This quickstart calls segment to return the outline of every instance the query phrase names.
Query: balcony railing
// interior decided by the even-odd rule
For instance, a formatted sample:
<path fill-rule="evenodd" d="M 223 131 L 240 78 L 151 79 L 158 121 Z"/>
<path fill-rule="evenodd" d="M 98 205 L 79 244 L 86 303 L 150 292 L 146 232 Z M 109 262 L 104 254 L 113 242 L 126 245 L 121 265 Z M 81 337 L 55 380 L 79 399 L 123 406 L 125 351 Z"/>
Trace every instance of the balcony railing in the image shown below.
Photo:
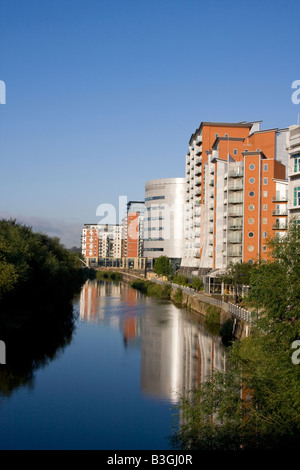
<path fill-rule="evenodd" d="M 287 216 L 288 212 L 287 210 L 285 211 L 283 211 L 273 210 L 272 213 L 273 216 Z"/>
<path fill-rule="evenodd" d="M 231 191 L 236 191 L 241 190 L 243 189 L 243 185 L 241 184 L 230 184 L 228 188 Z"/>
<path fill-rule="evenodd" d="M 243 229 L 243 225 L 241 224 L 231 224 L 233 225 L 229 225 L 228 228 L 230 230 L 241 230 Z"/>
<path fill-rule="evenodd" d="M 243 198 L 241 197 L 229 197 L 228 202 L 232 204 L 236 204 L 243 203 Z"/>
<path fill-rule="evenodd" d="M 277 196 L 273 196 L 272 199 L 273 202 L 287 202 L 288 200 L 288 196 L 286 195 L 275 195 Z"/>
<path fill-rule="evenodd" d="M 202 157 L 197 157 L 195 161 L 195 163 L 197 166 L 201 165 L 202 161 Z"/>
<path fill-rule="evenodd" d="M 272 225 L 272 227 L 273 230 L 286 230 L 288 229 L 288 225 L 286 224 L 276 224 L 278 223 Z"/>
<path fill-rule="evenodd" d="M 229 177 L 233 177 L 234 178 L 238 177 L 242 177 L 244 174 L 243 170 L 238 170 L 240 171 L 235 170 L 231 170 L 230 172 L 229 170 Z"/>

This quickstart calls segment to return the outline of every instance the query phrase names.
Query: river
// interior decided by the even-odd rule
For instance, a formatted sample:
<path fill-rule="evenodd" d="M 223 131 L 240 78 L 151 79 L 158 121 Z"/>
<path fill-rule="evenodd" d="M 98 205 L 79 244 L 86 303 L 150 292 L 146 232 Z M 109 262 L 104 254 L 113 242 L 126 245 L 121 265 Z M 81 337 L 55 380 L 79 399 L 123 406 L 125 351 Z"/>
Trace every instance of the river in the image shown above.
<path fill-rule="evenodd" d="M 192 388 L 212 374 L 214 369 L 225 370 L 225 350 L 219 337 L 208 332 L 203 318 L 199 315 L 177 307 L 172 303 L 148 297 L 121 282 L 88 280 L 72 304 L 76 319 L 73 326 L 68 328 L 56 346 L 47 349 L 47 353 L 37 359 L 30 359 L 30 369 L 15 368 L 13 373 L 8 369 L 10 353 L 7 345 L 7 365 L 0 365 L 0 449 L 82 449 L 117 450 L 169 450 L 172 431 L 178 424 L 174 409 L 183 390 Z M 20 363 L 23 354 L 20 350 Z"/>

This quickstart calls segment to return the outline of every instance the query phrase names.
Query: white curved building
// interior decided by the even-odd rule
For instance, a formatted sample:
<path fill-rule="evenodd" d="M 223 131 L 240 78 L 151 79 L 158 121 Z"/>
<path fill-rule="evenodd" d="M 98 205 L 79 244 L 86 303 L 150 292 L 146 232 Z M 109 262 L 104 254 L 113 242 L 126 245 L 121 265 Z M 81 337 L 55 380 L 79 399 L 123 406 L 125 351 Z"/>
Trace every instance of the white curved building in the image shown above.
<path fill-rule="evenodd" d="M 145 200 L 146 210 L 144 222 L 144 256 L 148 258 L 157 258 L 160 256 L 167 256 L 179 267 L 183 255 L 184 239 L 184 219 L 185 178 L 169 178 L 167 179 L 157 179 L 146 182 L 145 187 Z"/>

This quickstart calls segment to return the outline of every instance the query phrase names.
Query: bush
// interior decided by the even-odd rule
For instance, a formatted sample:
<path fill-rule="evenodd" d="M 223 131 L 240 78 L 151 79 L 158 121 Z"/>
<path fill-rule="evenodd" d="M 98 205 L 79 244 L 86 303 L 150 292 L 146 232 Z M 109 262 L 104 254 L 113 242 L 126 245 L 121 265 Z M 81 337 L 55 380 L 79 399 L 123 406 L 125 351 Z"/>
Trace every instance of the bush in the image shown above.
<path fill-rule="evenodd" d="M 197 277 L 193 277 L 192 284 L 192 288 L 193 288 L 198 291 L 201 290 L 205 289 L 204 288 L 203 282 Z"/>
<path fill-rule="evenodd" d="M 173 297 L 173 300 L 176 304 L 180 304 L 181 306 L 183 298 L 182 293 L 182 289 L 178 288 L 175 293 Z"/>
<path fill-rule="evenodd" d="M 220 308 L 213 305 L 210 305 L 206 306 L 206 321 L 207 323 L 211 323 L 220 324 L 220 316 L 221 310 Z"/>
<path fill-rule="evenodd" d="M 189 285 L 189 281 L 187 277 L 181 274 L 178 274 L 173 277 L 173 283 L 180 285 L 187 286 Z"/>

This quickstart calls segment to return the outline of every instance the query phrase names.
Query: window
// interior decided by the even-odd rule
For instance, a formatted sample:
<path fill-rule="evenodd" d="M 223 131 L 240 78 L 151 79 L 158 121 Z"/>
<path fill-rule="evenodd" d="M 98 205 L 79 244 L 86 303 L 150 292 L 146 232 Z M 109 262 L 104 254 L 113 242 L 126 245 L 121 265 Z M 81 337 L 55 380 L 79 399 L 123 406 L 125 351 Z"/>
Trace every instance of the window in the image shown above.
<path fill-rule="evenodd" d="M 145 198 L 145 202 L 146 201 L 154 200 L 165 199 L 165 196 L 153 196 L 151 197 Z"/>
<path fill-rule="evenodd" d="M 237 155 L 238 151 L 237 153 L 237 149 L 233 149 L 233 154 L 236 155 Z"/>
<path fill-rule="evenodd" d="M 263 236 L 262 234 L 263 238 L 267 238 L 267 232 L 263 232 Z"/>
<path fill-rule="evenodd" d="M 249 218 L 248 221 L 249 224 L 254 224 L 254 219 L 253 218 Z"/>
<path fill-rule="evenodd" d="M 263 197 L 267 197 L 268 196 L 268 192 L 267 191 L 263 191 Z"/>
<path fill-rule="evenodd" d="M 294 206 L 296 206 L 300 205 L 300 185 L 299 187 L 295 187 L 294 190 Z"/>
<path fill-rule="evenodd" d="M 300 154 L 298 155 L 296 155 L 294 161 L 294 172 L 300 172 Z"/>
<path fill-rule="evenodd" d="M 250 211 L 253 211 L 255 208 L 256 207 L 252 204 L 251 203 L 248 207 Z"/>
<path fill-rule="evenodd" d="M 264 204 L 263 206 L 263 210 L 266 211 L 267 211 L 267 204 Z"/>
<path fill-rule="evenodd" d="M 262 251 L 265 252 L 267 251 L 267 245 L 263 245 L 262 247 Z"/>
<path fill-rule="evenodd" d="M 255 164 L 250 164 L 249 166 L 250 170 L 254 170 L 255 168 Z"/>
<path fill-rule="evenodd" d="M 254 259 L 249 259 L 248 262 L 248 264 L 252 265 L 254 263 L 253 260 Z"/>
<path fill-rule="evenodd" d="M 266 185 L 268 184 L 268 179 L 269 178 L 265 177 L 263 179 L 263 184 Z"/>
<path fill-rule="evenodd" d="M 248 251 L 250 252 L 254 251 L 254 246 L 253 245 L 249 245 L 248 247 Z"/>
<path fill-rule="evenodd" d="M 249 238 L 253 238 L 254 237 L 254 233 L 253 232 L 249 232 L 248 234 Z"/>
<path fill-rule="evenodd" d="M 250 191 L 249 194 L 250 197 L 252 197 L 256 194 L 255 193 L 254 191 Z"/>
<path fill-rule="evenodd" d="M 263 166 L 264 171 L 268 171 L 268 164 L 264 164 L 264 168 Z"/>
<path fill-rule="evenodd" d="M 263 223 L 264 225 L 267 224 L 267 218 L 263 218 Z"/>
<path fill-rule="evenodd" d="M 254 179 L 253 177 L 249 179 L 250 184 L 256 183 L 255 182 L 255 177 Z"/>
<path fill-rule="evenodd" d="M 227 132 L 226 134 L 225 132 L 225 137 L 229 137 Z"/>
<path fill-rule="evenodd" d="M 215 135 L 215 138 L 217 138 L 219 134 L 217 132 Z"/>

